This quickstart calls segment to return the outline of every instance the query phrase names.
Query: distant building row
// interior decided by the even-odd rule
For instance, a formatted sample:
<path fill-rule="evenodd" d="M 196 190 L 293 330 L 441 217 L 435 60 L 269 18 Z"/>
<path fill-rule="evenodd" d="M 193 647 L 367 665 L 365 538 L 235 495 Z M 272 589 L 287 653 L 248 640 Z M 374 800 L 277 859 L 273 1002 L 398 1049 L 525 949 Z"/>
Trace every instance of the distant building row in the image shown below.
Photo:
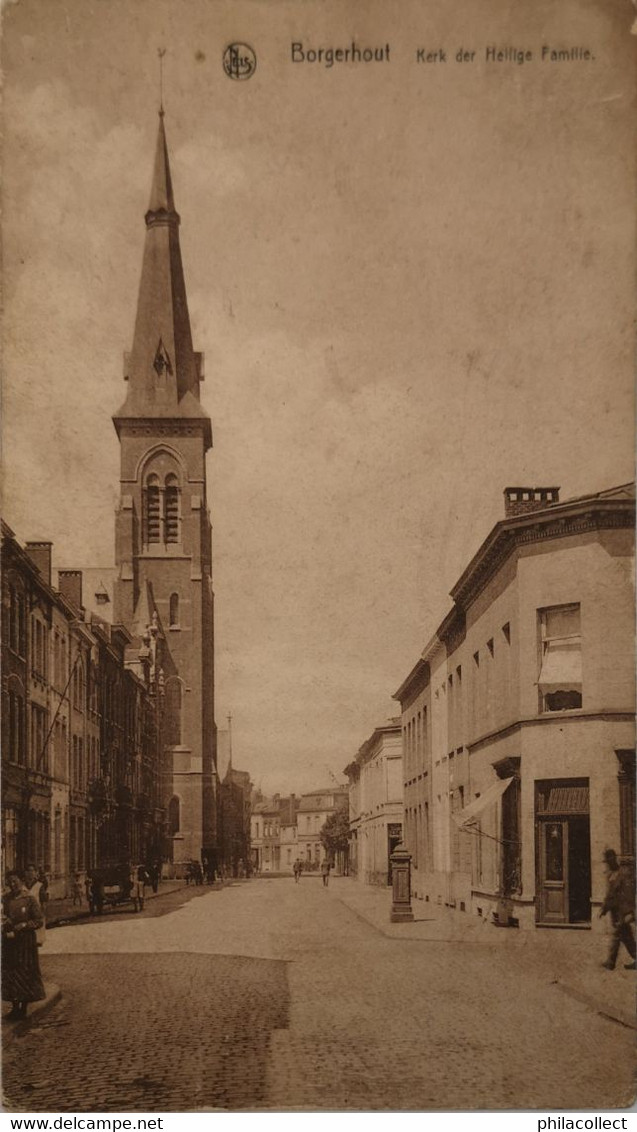
<path fill-rule="evenodd" d="M 320 832 L 329 816 L 339 811 L 348 811 L 348 790 L 346 786 L 337 786 L 304 794 L 297 798 L 294 794 L 284 798 L 277 794 L 270 798 L 255 794 L 252 810 L 251 830 L 252 866 L 256 873 L 292 873 L 295 860 L 300 859 L 306 869 L 318 868 L 326 853 L 321 841 Z"/>
<path fill-rule="evenodd" d="M 377 729 L 349 765 L 351 866 L 363 882 L 386 883 L 390 878 L 389 854 L 400 835 L 411 854 L 414 897 L 520 927 L 591 925 L 604 896 L 603 849 L 616 847 L 626 867 L 634 869 L 635 791 L 634 707 L 634 484 L 560 503 L 558 489 L 508 488 L 505 492 L 505 518 L 497 523 L 452 590 L 453 608 L 429 640 L 417 662 L 396 693 L 402 716 Z"/>

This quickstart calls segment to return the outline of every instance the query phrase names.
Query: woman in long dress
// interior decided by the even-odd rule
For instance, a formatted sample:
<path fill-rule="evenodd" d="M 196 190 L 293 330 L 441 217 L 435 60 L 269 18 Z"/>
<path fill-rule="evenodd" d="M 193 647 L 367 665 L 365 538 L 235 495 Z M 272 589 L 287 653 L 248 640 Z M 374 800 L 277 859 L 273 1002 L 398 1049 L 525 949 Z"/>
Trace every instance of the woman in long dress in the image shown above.
<path fill-rule="evenodd" d="M 39 965 L 36 931 L 43 923 L 42 911 L 38 901 L 28 892 L 21 874 L 12 871 L 6 876 L 9 892 L 4 901 L 2 931 L 2 999 L 13 1003 L 8 1019 L 17 1019 L 26 1017 L 28 1003 L 46 998 Z"/>

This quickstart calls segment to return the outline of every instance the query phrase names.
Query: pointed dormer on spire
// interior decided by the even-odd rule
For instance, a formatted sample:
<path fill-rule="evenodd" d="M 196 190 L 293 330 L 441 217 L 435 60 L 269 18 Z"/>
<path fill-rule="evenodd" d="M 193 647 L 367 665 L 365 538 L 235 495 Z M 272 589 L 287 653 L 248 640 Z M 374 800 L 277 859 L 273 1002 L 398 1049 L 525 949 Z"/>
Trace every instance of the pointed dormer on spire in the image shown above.
<path fill-rule="evenodd" d="M 129 383 L 126 401 L 113 420 L 119 434 L 122 422 L 129 419 L 184 418 L 205 421 L 206 448 L 212 444 L 209 418 L 200 405 L 200 383 L 203 379 L 202 355 L 193 350 L 191 331 L 179 239 L 180 216 L 176 210 L 164 121 L 164 110 L 160 108 L 157 140 L 149 207 L 145 215 L 146 236 L 132 351 L 125 356 L 125 379 Z"/>

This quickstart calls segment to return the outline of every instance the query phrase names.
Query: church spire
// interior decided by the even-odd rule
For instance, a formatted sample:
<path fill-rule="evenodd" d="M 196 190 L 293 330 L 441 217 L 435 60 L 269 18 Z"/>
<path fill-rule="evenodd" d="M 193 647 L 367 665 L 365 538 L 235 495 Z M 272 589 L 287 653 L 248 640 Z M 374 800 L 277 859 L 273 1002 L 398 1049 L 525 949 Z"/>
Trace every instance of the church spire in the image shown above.
<path fill-rule="evenodd" d="M 162 213 L 176 217 L 176 223 L 180 224 L 180 219 L 175 209 L 169 160 L 164 123 L 164 111 L 162 106 L 159 111 L 159 125 L 149 209 L 146 215 L 146 223 L 149 224 L 149 218 Z"/>
<path fill-rule="evenodd" d="M 146 235 L 132 351 L 125 356 L 125 378 L 128 382 L 127 399 L 113 420 L 117 429 L 123 420 L 134 418 L 193 418 L 206 420 L 207 447 L 211 442 L 209 420 L 199 402 L 203 358 L 193 348 L 179 238 L 180 219 L 175 203 L 162 106 L 159 112 L 159 122 L 149 206 L 145 215 Z"/>

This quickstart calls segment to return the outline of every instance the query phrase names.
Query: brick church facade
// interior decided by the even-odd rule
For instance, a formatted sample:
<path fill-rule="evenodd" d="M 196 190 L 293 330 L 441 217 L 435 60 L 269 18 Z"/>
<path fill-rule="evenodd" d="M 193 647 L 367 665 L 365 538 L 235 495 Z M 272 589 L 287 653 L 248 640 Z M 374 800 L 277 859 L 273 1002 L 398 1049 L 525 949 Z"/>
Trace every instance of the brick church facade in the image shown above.
<path fill-rule="evenodd" d="M 196 858 L 216 864 L 216 731 L 214 715 L 213 603 L 211 529 L 207 497 L 206 454 L 212 445 L 211 421 L 200 402 L 200 385 L 203 379 L 203 356 L 193 348 L 179 238 L 180 218 L 175 206 L 163 116 L 161 110 L 150 202 L 145 216 L 146 234 L 132 350 L 125 355 L 124 376 L 128 388 L 124 402 L 113 418 L 121 449 L 120 497 L 116 517 L 114 620 L 127 626 L 132 638 L 127 659 L 144 672 L 161 694 L 165 797 L 175 862 Z"/>

